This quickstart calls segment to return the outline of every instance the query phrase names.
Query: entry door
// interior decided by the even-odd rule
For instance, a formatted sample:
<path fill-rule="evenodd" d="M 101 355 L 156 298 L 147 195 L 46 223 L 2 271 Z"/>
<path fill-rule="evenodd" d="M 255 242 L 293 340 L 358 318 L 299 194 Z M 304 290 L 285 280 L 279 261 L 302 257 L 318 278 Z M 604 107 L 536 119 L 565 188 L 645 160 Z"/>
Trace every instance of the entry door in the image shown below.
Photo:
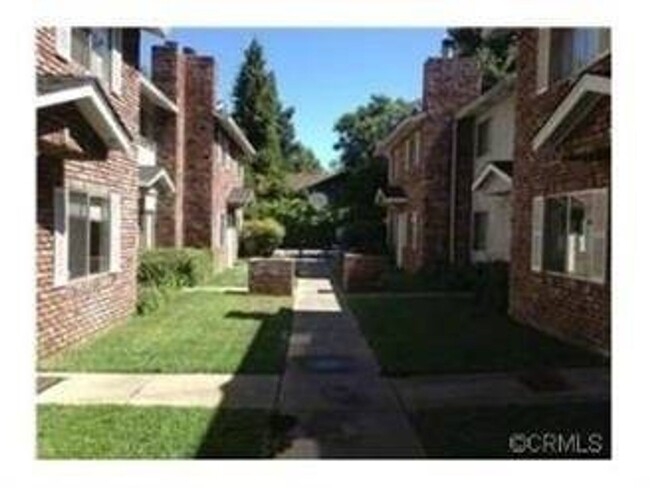
<path fill-rule="evenodd" d="M 396 257 L 396 263 L 398 268 L 402 268 L 403 264 L 404 255 L 404 249 L 406 245 L 407 231 L 407 213 L 399 213 L 397 223 L 397 234 Z"/>

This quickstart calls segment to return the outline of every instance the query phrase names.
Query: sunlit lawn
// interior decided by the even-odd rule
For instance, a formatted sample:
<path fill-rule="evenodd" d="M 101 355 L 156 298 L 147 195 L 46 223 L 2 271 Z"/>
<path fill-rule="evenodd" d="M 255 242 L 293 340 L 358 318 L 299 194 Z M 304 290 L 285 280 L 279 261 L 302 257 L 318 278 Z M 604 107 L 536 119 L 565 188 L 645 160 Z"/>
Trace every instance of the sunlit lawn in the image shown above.
<path fill-rule="evenodd" d="M 232 267 L 216 273 L 206 284 L 206 286 L 240 287 L 248 287 L 248 261 L 240 260 Z"/>
<path fill-rule="evenodd" d="M 276 373 L 282 370 L 291 322 L 291 302 L 289 298 L 215 293 L 194 291 L 178 294 L 167 304 L 150 315 L 134 317 L 126 323 L 99 334 L 88 342 L 41 361 L 38 367 L 43 370 L 111 372 L 157 372 L 164 373 L 199 372 L 230 373 L 236 372 L 255 373 Z"/>
<path fill-rule="evenodd" d="M 262 410 L 245 410 L 192 408 L 109 406 L 66 406 L 40 405 L 37 412 L 38 458 L 94 459 L 117 458 L 170 458 L 269 457 L 271 447 L 270 412 Z"/>

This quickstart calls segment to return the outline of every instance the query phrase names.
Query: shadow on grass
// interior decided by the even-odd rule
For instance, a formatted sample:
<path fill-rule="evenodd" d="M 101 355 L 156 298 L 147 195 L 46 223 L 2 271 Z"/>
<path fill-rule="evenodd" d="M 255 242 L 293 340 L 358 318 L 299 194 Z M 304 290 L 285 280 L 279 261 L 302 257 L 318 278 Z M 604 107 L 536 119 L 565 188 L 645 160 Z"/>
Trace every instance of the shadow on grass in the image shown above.
<path fill-rule="evenodd" d="M 291 426 L 277 413 L 277 398 L 280 382 L 273 383 L 271 374 L 281 376 L 284 368 L 293 315 L 292 309 L 283 307 L 276 313 L 269 313 L 233 310 L 226 314 L 226 318 L 233 318 L 260 321 L 257 332 L 231 381 L 221 387 L 223 396 L 221 404 L 210 421 L 195 455 L 196 459 L 219 459 L 225 458 L 244 459 L 273 457 L 274 453 L 283 448 L 283 434 Z M 250 383 L 251 374 L 260 373 L 260 364 L 273 364 L 273 373 L 264 374 L 270 383 L 256 387 Z M 258 406 L 250 409 L 251 403 Z"/>

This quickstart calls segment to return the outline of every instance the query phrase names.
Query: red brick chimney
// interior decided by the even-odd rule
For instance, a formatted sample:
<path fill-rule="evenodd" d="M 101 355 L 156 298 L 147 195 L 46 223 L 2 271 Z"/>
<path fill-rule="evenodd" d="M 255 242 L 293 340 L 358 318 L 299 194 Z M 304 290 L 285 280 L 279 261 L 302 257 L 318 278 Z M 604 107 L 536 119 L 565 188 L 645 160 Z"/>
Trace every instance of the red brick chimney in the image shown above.
<path fill-rule="evenodd" d="M 185 105 L 185 67 L 184 58 L 179 52 L 177 43 L 168 42 L 163 45 L 153 47 L 151 67 L 153 83 L 168 97 L 175 103 L 179 109 L 178 113 L 174 116 L 167 114 L 160 114 L 156 119 L 156 128 L 159 136 L 157 142 L 158 164 L 166 169 L 173 181 L 176 188 L 175 194 L 162 194 L 158 201 L 156 242 L 161 246 L 183 246 L 183 220 L 182 205 L 184 194 L 184 187 L 183 183 L 185 162 L 184 140 L 185 136 L 185 113 L 183 109 Z"/>
<path fill-rule="evenodd" d="M 423 78 L 423 108 L 435 116 L 441 115 L 448 116 L 473 99 L 480 95 L 481 75 L 477 61 L 470 57 L 457 57 L 451 48 L 447 47 L 443 57 L 431 57 L 424 63 Z"/>

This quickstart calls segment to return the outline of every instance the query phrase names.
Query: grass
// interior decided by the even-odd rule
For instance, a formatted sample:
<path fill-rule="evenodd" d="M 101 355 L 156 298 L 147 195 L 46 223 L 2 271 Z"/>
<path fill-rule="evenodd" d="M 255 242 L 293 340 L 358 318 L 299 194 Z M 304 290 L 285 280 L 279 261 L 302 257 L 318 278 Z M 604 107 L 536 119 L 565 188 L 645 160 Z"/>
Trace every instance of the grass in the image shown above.
<path fill-rule="evenodd" d="M 43 370 L 103 372 L 189 373 L 193 372 L 214 373 L 277 373 L 282 371 L 291 323 L 291 303 L 289 298 L 245 295 L 232 295 L 197 291 L 175 295 L 167 305 L 149 315 L 131 318 L 125 325 L 114 327 L 83 344 L 41 361 L 38 367 Z"/>
<path fill-rule="evenodd" d="M 214 275 L 204 286 L 240 287 L 248 287 L 248 262 L 243 260 L 238 262 L 232 267 L 224 270 Z"/>
<path fill-rule="evenodd" d="M 529 327 L 518 324 L 501 314 L 480 312 L 471 298 L 447 296 L 431 297 L 362 296 L 348 295 L 347 300 L 358 320 L 362 330 L 378 357 L 384 373 L 394 375 L 479 372 L 523 370 L 553 367 L 603 365 L 604 359 L 557 340 Z"/>
<path fill-rule="evenodd" d="M 428 409 L 413 414 L 411 419 L 428 457 L 443 458 L 538 458 L 542 457 L 559 458 L 609 458 L 611 454 L 611 415 L 610 404 L 603 402 L 588 403 L 569 403 L 540 406 L 468 407 L 455 407 Z M 510 444 L 510 437 L 514 434 L 514 439 L 521 439 L 520 434 L 524 434 L 531 444 Z M 546 446 L 542 445 L 536 434 L 546 435 Z M 566 447 L 560 448 L 559 437 L 564 439 Z"/>
<path fill-rule="evenodd" d="M 231 457 L 244 458 L 267 457 L 271 454 L 270 433 L 270 412 L 262 410 L 222 409 L 216 412 L 205 408 L 142 407 L 118 406 L 66 406 L 40 405 L 37 412 L 38 458 L 88 459 L 127 458 L 208 458 Z"/>

